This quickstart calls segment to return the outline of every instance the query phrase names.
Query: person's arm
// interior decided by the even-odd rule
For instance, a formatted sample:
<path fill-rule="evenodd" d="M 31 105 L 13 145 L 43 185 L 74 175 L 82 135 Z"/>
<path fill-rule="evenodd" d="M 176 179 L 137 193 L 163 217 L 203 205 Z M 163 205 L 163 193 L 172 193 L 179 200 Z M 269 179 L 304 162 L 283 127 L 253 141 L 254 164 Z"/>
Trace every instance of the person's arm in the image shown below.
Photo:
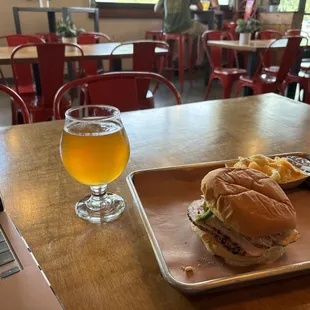
<path fill-rule="evenodd" d="M 154 12 L 157 13 L 161 13 L 163 12 L 163 8 L 164 6 L 163 0 L 159 0 L 155 5 L 154 8 Z"/>
<path fill-rule="evenodd" d="M 217 10 L 220 10 L 220 6 L 219 5 L 218 0 L 211 0 L 211 6 Z"/>
<path fill-rule="evenodd" d="M 202 5 L 200 0 L 194 0 L 193 3 L 194 4 L 196 5 L 199 11 L 202 11 L 203 9 Z"/>

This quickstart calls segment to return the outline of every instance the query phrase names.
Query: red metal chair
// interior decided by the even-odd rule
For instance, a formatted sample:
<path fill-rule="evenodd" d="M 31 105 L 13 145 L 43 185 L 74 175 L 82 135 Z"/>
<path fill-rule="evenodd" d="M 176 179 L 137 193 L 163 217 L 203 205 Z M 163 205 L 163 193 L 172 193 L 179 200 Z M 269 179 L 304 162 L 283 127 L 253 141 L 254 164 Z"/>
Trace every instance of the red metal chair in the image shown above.
<path fill-rule="evenodd" d="M 206 100 L 209 94 L 211 86 L 213 80 L 217 79 L 217 80 L 221 81 L 223 87 L 225 99 L 230 97 L 232 87 L 234 83 L 238 80 L 241 75 L 246 73 L 245 69 L 234 68 L 233 65 L 234 63 L 238 63 L 235 51 L 231 50 L 227 51 L 226 56 L 225 67 L 223 67 L 223 49 L 218 47 L 212 47 L 207 46 L 207 40 L 231 40 L 232 38 L 231 34 L 223 31 L 215 30 L 216 31 L 209 30 L 211 31 L 205 31 L 202 36 L 202 44 L 212 70 L 208 85 L 206 90 L 205 99 Z"/>
<path fill-rule="evenodd" d="M 223 27 L 223 30 L 230 33 L 233 39 L 234 40 L 238 40 L 239 36 L 239 35 L 236 31 L 237 26 L 236 22 L 232 22 L 234 21 L 226 23 Z"/>
<path fill-rule="evenodd" d="M 263 57 L 262 66 L 259 66 L 254 76 L 252 77 L 245 76 L 241 76 L 238 82 L 236 92 L 237 97 L 240 91 L 244 87 L 250 87 L 253 91 L 254 95 L 266 93 L 271 92 L 278 92 L 283 94 L 283 83 L 286 78 L 288 73 L 295 63 L 300 53 L 300 44 L 303 38 L 299 36 L 293 37 L 286 37 L 272 42 L 266 50 Z M 265 58 L 267 62 L 272 48 L 283 48 L 282 56 L 280 62 L 279 70 L 273 74 L 265 72 Z"/>
<path fill-rule="evenodd" d="M 280 32 L 275 30 L 267 29 L 265 30 L 257 31 L 255 34 L 255 40 L 262 40 L 281 39 L 282 37 L 282 36 Z M 268 72 L 276 72 L 278 71 L 278 67 L 277 66 L 271 67 L 271 53 L 269 53 L 269 55 L 265 53 L 264 55 L 265 59 L 264 59 L 267 73 Z"/>
<path fill-rule="evenodd" d="M 77 41 L 79 45 L 92 44 L 96 44 L 102 42 L 100 41 L 111 42 L 111 40 L 109 36 L 103 33 L 93 32 L 87 32 L 80 34 L 77 39 Z M 103 72 L 103 65 L 101 61 L 99 66 L 98 67 L 99 62 L 96 60 L 85 60 L 83 66 L 84 64 L 84 70 L 85 74 L 89 76 L 92 75 L 96 75 Z"/>
<path fill-rule="evenodd" d="M 276 39 L 280 39 L 282 38 L 282 34 L 278 31 L 270 29 L 264 29 L 266 30 L 257 31 L 255 34 L 255 40 L 267 40 Z"/>
<path fill-rule="evenodd" d="M 32 69 L 30 64 L 18 64 L 16 67 L 16 74 L 19 80 L 19 88 L 18 92 L 20 95 L 25 94 L 31 94 L 35 93 L 35 87 L 32 75 Z M 1 36 L 0 39 L 5 39 L 9 47 L 15 47 L 24 44 L 32 43 L 33 44 L 40 44 L 46 42 L 38 36 L 32 35 L 11 34 L 13 35 L 9 35 Z"/>
<path fill-rule="evenodd" d="M 301 88 L 304 89 L 304 102 L 310 104 L 310 63 L 301 63 L 300 69 L 302 69 L 297 73 L 299 74 L 296 74 L 289 72 L 283 84 L 283 92 L 284 92 L 287 86 L 292 83 L 296 83 L 300 84 Z M 300 57 L 308 50 L 307 45 L 300 49 Z M 303 38 L 304 41 L 307 38 Z"/>
<path fill-rule="evenodd" d="M 155 52 L 156 48 L 161 48 L 167 51 L 164 55 L 160 56 L 158 72 L 161 75 L 163 71 L 164 61 L 169 51 L 169 45 L 163 41 L 158 41 L 143 40 L 139 41 L 130 41 L 122 43 L 117 46 L 111 51 L 110 58 L 110 71 L 113 71 L 113 59 L 118 58 L 117 53 L 125 46 L 133 46 L 132 69 L 133 71 L 148 72 L 152 72 L 154 68 L 154 63 L 158 57 Z M 150 84 L 150 80 L 140 80 L 137 86 L 138 88 L 138 96 L 140 103 L 140 108 L 150 108 L 154 107 L 154 100 L 153 93 L 155 93 L 158 88 L 158 83 L 154 86 L 153 92 L 149 90 Z"/>
<path fill-rule="evenodd" d="M 66 92 L 75 87 L 87 85 L 88 96 L 86 96 L 87 100 L 86 104 L 100 105 L 105 104 L 116 106 L 122 112 L 126 111 L 139 110 L 138 83 L 142 80 L 153 80 L 164 84 L 168 87 L 175 97 L 177 104 L 181 104 L 182 100 L 180 95 L 173 84 L 162 76 L 156 73 L 146 72 L 116 72 L 114 73 L 108 73 L 76 80 L 69 83 L 60 88 L 56 95 L 54 102 L 54 114 L 56 119 L 60 119 L 64 118 L 64 107 L 62 107 L 62 98 Z"/>
<path fill-rule="evenodd" d="M 15 106 L 15 110 L 22 114 L 23 123 L 30 123 L 30 115 L 26 105 L 21 97 L 12 89 L 5 85 L 1 85 L 0 83 L 0 91 L 1 91 L 7 94 L 11 97 L 11 104 Z"/>
<path fill-rule="evenodd" d="M 290 29 L 285 32 L 285 36 L 303 36 L 307 38 L 309 37 L 309 34 L 305 32 L 300 29 Z"/>
<path fill-rule="evenodd" d="M 161 41 L 163 36 L 163 31 L 161 30 L 152 30 L 150 31 L 146 31 L 145 34 L 145 40 L 149 40 L 149 39 L 157 41 Z"/>
<path fill-rule="evenodd" d="M 32 122 L 37 122 L 51 120 L 53 116 L 53 103 L 54 97 L 59 88 L 64 85 L 65 51 L 66 47 L 71 48 L 76 48 L 76 54 L 81 56 L 78 59 L 80 71 L 79 72 L 79 77 L 82 73 L 83 69 L 83 59 L 84 55 L 82 50 L 78 45 L 66 43 L 67 44 L 59 43 L 47 43 L 43 44 L 27 44 L 16 47 L 12 53 L 11 58 L 11 62 L 17 93 L 20 86 L 18 74 L 16 72 L 18 59 L 16 59 L 18 52 L 26 48 L 33 47 L 37 49 L 38 58 L 37 60 L 39 69 L 42 94 L 40 96 L 36 95 L 23 95 L 22 97 L 25 102 L 32 117 Z M 70 100 L 65 100 L 64 106 L 68 108 L 71 104 Z"/>
<path fill-rule="evenodd" d="M 192 54 L 191 40 L 190 35 L 186 34 L 178 33 L 163 33 L 162 39 L 169 43 L 170 49 L 170 53 L 168 54 L 166 71 L 168 71 L 168 77 L 171 81 L 173 71 L 178 71 L 179 74 L 180 90 L 182 94 L 184 87 L 184 74 L 185 70 L 189 70 L 189 79 L 191 84 L 193 79 L 192 74 L 192 57 L 191 52 Z M 175 41 L 177 42 L 178 56 L 178 67 L 176 68 L 172 67 L 174 53 Z M 184 61 L 184 47 L 186 48 L 187 58 L 187 67 L 185 66 Z"/>

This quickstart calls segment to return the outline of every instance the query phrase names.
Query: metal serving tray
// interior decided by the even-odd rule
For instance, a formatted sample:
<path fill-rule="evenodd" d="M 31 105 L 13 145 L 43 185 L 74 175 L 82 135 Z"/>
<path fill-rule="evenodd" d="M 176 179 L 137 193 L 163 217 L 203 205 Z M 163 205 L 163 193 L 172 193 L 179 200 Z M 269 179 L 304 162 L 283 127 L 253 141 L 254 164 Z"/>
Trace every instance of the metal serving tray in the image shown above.
<path fill-rule="evenodd" d="M 302 237 L 296 243 L 289 245 L 285 254 L 275 263 L 248 267 L 233 267 L 226 264 L 223 259 L 212 255 L 208 252 L 202 242 L 192 230 L 187 215 L 187 207 L 194 200 L 200 198 L 200 182 L 204 175 L 210 171 L 224 166 L 237 160 L 230 160 L 182 166 L 136 171 L 131 173 L 127 178 L 128 183 L 151 243 L 163 277 L 173 286 L 184 292 L 193 293 L 226 287 L 230 285 L 237 286 L 283 277 L 287 277 L 297 273 L 303 273 L 310 269 L 310 193 L 308 188 L 303 186 L 286 191 L 297 212 L 297 227 Z M 295 155 L 310 158 L 309 154 L 301 153 L 278 154 L 277 156 Z M 187 273 L 183 270 L 183 266 L 193 266 L 194 272 Z"/>

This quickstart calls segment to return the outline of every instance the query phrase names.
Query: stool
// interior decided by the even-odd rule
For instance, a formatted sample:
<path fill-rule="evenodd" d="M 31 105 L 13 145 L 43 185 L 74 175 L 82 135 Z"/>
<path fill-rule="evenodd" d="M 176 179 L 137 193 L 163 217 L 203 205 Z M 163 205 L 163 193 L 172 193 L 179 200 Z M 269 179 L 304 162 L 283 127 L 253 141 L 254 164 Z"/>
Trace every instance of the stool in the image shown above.
<path fill-rule="evenodd" d="M 184 71 L 187 69 L 189 70 L 189 79 L 192 84 L 192 72 L 191 49 L 191 42 L 189 34 L 173 33 L 163 33 L 162 37 L 170 46 L 170 52 L 168 56 L 168 67 L 164 68 L 169 72 L 168 77 L 171 81 L 171 75 L 172 71 L 179 71 L 180 90 L 181 94 L 183 92 L 184 78 Z M 178 68 L 172 68 L 172 62 L 174 45 L 173 41 L 177 41 L 178 55 Z M 184 62 L 184 51 L 183 49 L 186 44 L 187 56 L 188 67 L 185 69 Z"/>
<path fill-rule="evenodd" d="M 149 39 L 161 41 L 162 40 L 163 32 L 162 30 L 153 30 L 149 31 L 146 31 L 145 34 L 145 39 L 147 40 Z"/>

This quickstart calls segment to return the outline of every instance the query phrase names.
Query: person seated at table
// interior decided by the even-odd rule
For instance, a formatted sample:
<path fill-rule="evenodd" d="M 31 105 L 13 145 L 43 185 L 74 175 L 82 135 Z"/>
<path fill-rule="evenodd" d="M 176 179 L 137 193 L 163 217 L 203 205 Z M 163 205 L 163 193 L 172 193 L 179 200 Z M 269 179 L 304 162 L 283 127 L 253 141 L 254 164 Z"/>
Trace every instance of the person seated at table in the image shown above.
<path fill-rule="evenodd" d="M 191 20 L 191 13 L 190 6 L 191 4 L 196 5 L 198 10 L 203 10 L 202 3 L 198 0 L 159 0 L 157 4 L 155 4 L 154 9 L 155 13 L 162 13 L 164 10 L 164 32 L 171 33 L 182 33 L 191 35 L 196 36 L 200 36 L 206 29 L 207 31 L 207 26 L 195 20 Z M 211 4 L 215 9 L 219 10 L 218 0 L 211 0 Z"/>
<path fill-rule="evenodd" d="M 198 10 L 203 10 L 202 3 L 198 0 L 159 0 L 157 4 L 155 4 L 154 9 L 155 13 L 160 13 L 164 12 L 164 24 L 163 31 L 167 33 L 182 33 L 190 35 L 195 37 L 193 49 L 193 51 L 198 49 L 194 46 L 196 46 L 200 36 L 207 30 L 207 26 L 195 20 L 192 20 L 191 15 L 190 5 L 192 4 L 196 5 Z M 214 8 L 219 9 L 218 0 L 212 0 L 211 3 Z M 197 55 L 192 55 L 195 56 L 191 59 L 195 59 Z M 200 62 L 200 60 L 197 61 Z"/>

